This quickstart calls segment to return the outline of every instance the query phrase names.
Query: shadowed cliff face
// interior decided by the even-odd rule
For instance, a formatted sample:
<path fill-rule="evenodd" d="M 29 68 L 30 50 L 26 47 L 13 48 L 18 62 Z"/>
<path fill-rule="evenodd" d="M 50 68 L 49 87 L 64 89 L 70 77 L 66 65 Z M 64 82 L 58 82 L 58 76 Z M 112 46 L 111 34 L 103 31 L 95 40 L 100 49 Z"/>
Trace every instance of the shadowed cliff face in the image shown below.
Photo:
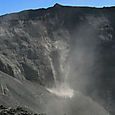
<path fill-rule="evenodd" d="M 74 115 L 76 113 L 76 109 L 72 106 L 76 106 L 81 109 L 83 105 L 92 104 L 95 100 L 94 108 L 98 111 L 98 105 L 102 107 L 101 112 L 105 107 L 104 111 L 108 111 L 111 115 L 115 114 L 114 107 L 115 109 L 115 91 L 114 87 L 115 83 L 114 73 L 115 65 L 115 51 L 114 53 L 115 47 L 115 21 L 115 7 L 98 9 L 94 8 L 74 7 L 67 7 L 56 4 L 55 6 L 47 9 L 32 10 L 24 11 L 17 13 L 5 15 L 0 17 L 0 71 L 3 73 L 0 73 L 2 77 L 0 82 L 1 84 L 1 99 L 0 99 L 3 104 L 10 105 L 4 99 L 3 94 L 8 101 L 13 99 L 13 103 L 17 104 L 17 100 L 19 101 L 18 104 L 30 106 L 31 109 L 36 111 L 37 110 L 36 106 L 44 105 L 46 112 L 52 115 L 57 111 L 61 110 L 49 111 L 49 108 L 45 106 L 45 102 L 50 108 L 54 105 L 58 106 L 57 99 L 53 103 L 49 101 L 43 101 L 46 97 L 46 100 L 50 98 L 51 93 L 57 94 L 58 96 L 62 93 L 65 97 L 68 95 L 68 91 L 64 93 L 64 90 L 71 91 L 80 92 L 80 96 L 82 93 L 81 99 L 85 99 L 85 103 L 81 101 L 81 106 L 71 103 L 77 98 L 73 98 L 72 101 L 68 100 L 66 101 L 65 111 L 60 111 L 62 112 L 56 115 L 63 114 L 71 104 L 71 110 L 66 113 Z M 84 115 L 88 114 L 86 110 L 82 109 L 78 111 L 78 115 Z M 22 93 L 26 91 L 30 97 L 28 97 L 23 103 L 22 97 L 18 96 L 20 95 L 26 97 L 26 93 Z M 4 93 L 3 89 L 7 90 L 11 93 L 9 99 Z M 17 80 L 21 83 L 18 88 L 13 86 L 12 83 L 13 82 L 18 85 Z M 2 83 L 3 79 L 9 79 L 11 76 L 9 83 L 7 81 L 9 80 L 4 80 L 4 86 Z M 104 112 L 96 113 L 96 115 L 104 115 Z M 17 92 L 21 87 L 24 87 L 23 91 Z M 47 97 L 38 96 L 38 91 L 42 96 L 42 94 Z M 32 103 L 31 97 L 34 100 L 31 106 L 31 101 Z M 40 88 L 36 91 L 39 84 Z M 10 84 L 9 88 L 6 86 Z M 30 85 L 32 88 L 29 89 Z M 92 107 L 89 106 L 88 109 Z M 7 75 L 7 77 L 3 77 Z M 40 99 L 42 102 L 40 103 Z"/>

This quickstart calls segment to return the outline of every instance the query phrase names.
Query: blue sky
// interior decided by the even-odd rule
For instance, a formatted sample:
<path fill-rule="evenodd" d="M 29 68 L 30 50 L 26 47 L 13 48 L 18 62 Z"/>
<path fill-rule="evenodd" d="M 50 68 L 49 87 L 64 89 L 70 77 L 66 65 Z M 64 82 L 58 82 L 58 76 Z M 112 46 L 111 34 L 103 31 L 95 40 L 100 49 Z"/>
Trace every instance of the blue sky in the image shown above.
<path fill-rule="evenodd" d="M 63 5 L 76 6 L 90 6 L 95 7 L 93 6 L 97 7 L 110 6 L 115 6 L 115 0 L 0 0 L 0 15 L 7 14 L 5 13 L 10 13 L 17 12 L 22 10 L 31 9 L 46 8 L 52 6 L 56 3 L 59 3 Z"/>

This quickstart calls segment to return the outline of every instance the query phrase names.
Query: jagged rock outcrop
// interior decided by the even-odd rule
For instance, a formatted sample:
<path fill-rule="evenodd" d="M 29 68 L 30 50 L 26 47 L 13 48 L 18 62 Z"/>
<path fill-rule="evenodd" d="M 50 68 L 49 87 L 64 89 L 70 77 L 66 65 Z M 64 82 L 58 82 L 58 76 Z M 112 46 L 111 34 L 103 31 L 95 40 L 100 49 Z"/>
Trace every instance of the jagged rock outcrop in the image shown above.
<path fill-rule="evenodd" d="M 2 105 L 0 105 L 0 114 L 3 115 L 39 115 L 36 113 L 34 113 L 26 108 L 18 107 L 17 108 L 5 107 Z M 38 114 L 41 115 L 47 115 L 44 113 L 40 113 L 42 114 Z"/>

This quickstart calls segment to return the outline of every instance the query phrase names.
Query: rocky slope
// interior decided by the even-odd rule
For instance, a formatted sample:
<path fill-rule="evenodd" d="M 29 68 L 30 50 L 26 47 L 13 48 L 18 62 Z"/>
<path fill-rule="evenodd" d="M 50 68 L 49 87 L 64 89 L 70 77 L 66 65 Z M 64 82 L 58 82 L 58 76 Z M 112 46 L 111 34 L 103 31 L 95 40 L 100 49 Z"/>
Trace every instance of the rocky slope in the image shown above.
<path fill-rule="evenodd" d="M 43 9 L 23 11 L 18 13 L 8 14 L 0 17 L 0 88 L 1 86 L 0 102 L 5 105 L 10 105 L 12 102 L 12 106 L 16 105 L 27 106 L 31 109 L 38 112 L 42 112 L 44 107 L 47 103 L 47 100 L 53 95 L 48 92 L 47 88 L 51 88 L 55 86 L 56 82 L 61 83 L 65 81 L 76 91 L 78 91 L 91 98 L 105 108 L 109 112 L 114 115 L 115 101 L 115 76 L 114 78 L 115 73 L 114 68 L 115 70 L 115 51 L 115 21 L 115 7 L 105 8 L 101 8 L 75 7 L 68 7 L 57 4 L 55 6 L 47 9 Z M 79 115 L 83 114 L 79 112 Z"/>
<path fill-rule="evenodd" d="M 2 104 L 0 107 L 0 114 L 3 115 L 39 115 L 35 113 L 33 113 L 25 108 L 20 107 L 14 108 L 9 107 L 8 109 L 8 107 L 4 107 Z M 46 115 L 44 114 L 38 114 L 41 115 Z"/>

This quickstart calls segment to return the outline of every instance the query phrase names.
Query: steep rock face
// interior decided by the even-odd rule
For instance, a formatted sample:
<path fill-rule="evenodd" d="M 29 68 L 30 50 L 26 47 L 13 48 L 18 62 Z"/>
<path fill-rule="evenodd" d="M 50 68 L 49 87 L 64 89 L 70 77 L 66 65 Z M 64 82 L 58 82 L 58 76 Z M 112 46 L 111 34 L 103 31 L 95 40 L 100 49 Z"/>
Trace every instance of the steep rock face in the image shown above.
<path fill-rule="evenodd" d="M 17 66 L 19 66 L 18 62 L 15 64 L 14 62 L 10 62 L 12 61 L 8 59 L 3 55 L 1 55 L 0 58 L 0 71 L 1 71 L 8 74 L 9 75 L 20 79 L 24 79 L 24 77 L 21 73 L 20 69 L 22 68 Z"/>
<path fill-rule="evenodd" d="M 47 9 L 32 10 L 24 11 L 17 13 L 5 15 L 0 17 L 0 71 L 1 71 L 19 80 L 28 80 L 33 83 L 37 83 L 46 87 L 51 87 L 55 84 L 55 80 L 59 82 L 64 80 L 63 76 L 70 76 L 67 78 L 74 90 L 78 90 L 91 97 L 95 100 L 102 104 L 105 108 L 114 113 L 115 101 L 114 85 L 115 77 L 114 79 L 115 71 L 114 73 L 115 64 L 114 59 L 115 55 L 114 51 L 115 45 L 115 21 L 114 23 L 115 17 L 115 7 L 99 9 L 94 8 L 74 7 L 66 7 L 56 4 L 55 6 Z"/>

